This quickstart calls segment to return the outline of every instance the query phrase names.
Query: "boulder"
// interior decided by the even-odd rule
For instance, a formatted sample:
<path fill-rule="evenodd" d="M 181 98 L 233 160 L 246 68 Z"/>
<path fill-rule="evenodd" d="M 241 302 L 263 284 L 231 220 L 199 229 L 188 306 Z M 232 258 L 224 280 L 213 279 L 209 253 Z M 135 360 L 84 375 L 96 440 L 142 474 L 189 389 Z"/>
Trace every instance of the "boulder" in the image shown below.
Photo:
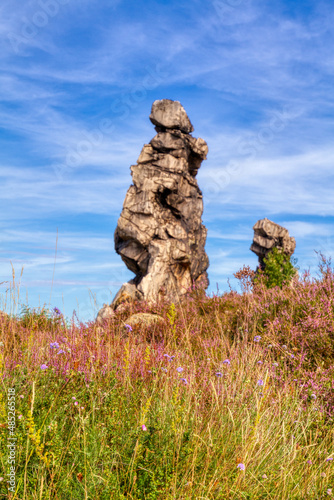
<path fill-rule="evenodd" d="M 100 310 L 97 316 L 96 321 L 98 325 L 102 325 L 107 321 L 114 319 L 115 315 L 114 308 L 109 305 L 105 304 L 104 304 L 102 308 Z"/>
<path fill-rule="evenodd" d="M 153 103 L 152 110 L 149 118 L 153 124 L 164 129 L 178 129 L 185 133 L 191 133 L 194 129 L 188 117 L 186 112 L 180 102 L 166 99 L 158 100 Z"/>
<path fill-rule="evenodd" d="M 132 328 L 139 327 L 153 327 L 157 325 L 165 323 L 164 322 L 164 318 L 156 314 L 144 313 L 136 313 L 127 318 L 124 325 L 128 325 Z M 128 329 L 126 326 L 123 327 Z"/>
<path fill-rule="evenodd" d="M 116 310 L 115 309 L 122 304 L 129 302 L 134 302 L 141 299 L 142 295 L 137 288 L 132 279 L 130 282 L 124 283 L 113 299 L 113 303 L 112 310 Z"/>

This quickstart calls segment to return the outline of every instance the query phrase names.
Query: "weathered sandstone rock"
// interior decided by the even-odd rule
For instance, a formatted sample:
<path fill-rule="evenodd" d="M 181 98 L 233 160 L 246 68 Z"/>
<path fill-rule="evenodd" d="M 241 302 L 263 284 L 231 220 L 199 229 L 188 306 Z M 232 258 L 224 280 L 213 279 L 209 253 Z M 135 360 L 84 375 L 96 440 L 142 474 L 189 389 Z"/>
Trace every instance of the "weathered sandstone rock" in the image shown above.
<path fill-rule="evenodd" d="M 164 322 L 164 318 L 156 314 L 144 313 L 137 313 L 130 316 L 130 317 L 125 320 L 125 325 L 129 325 L 133 328 L 138 326 L 139 327 L 155 327 L 156 325 L 163 324 Z"/>
<path fill-rule="evenodd" d="M 133 184 L 129 187 L 114 236 L 116 251 L 135 276 L 130 282 L 123 285 L 115 297 L 112 306 L 115 310 L 124 300 L 135 300 L 142 299 L 155 303 L 161 294 L 174 301 L 182 297 L 193 283 L 202 281 L 206 289 L 208 285 L 207 269 L 209 262 L 204 249 L 207 231 L 201 220 L 203 209 L 203 198 L 195 177 L 208 152 L 207 143 L 202 139 L 197 139 L 189 135 L 193 127 L 182 105 L 178 102 L 164 99 L 153 103 L 150 119 L 155 126 L 158 134 L 148 144 L 144 145 L 136 165 L 131 166 L 131 171 Z"/>
<path fill-rule="evenodd" d="M 167 99 L 158 100 L 153 103 L 150 119 L 153 124 L 160 127 L 170 129 L 178 129 L 186 133 L 191 133 L 194 129 L 188 117 L 186 112 L 180 102 L 176 101 L 172 101 Z"/>
<path fill-rule="evenodd" d="M 105 321 L 107 321 L 112 319 L 115 317 L 115 313 L 113 308 L 110 305 L 104 304 L 102 308 L 100 310 L 98 314 L 96 319 L 96 323 L 99 325 L 103 325 Z"/>
<path fill-rule="evenodd" d="M 290 237 L 287 229 L 265 218 L 260 220 L 253 226 L 254 232 L 254 237 L 253 242 L 250 248 L 259 258 L 259 267 L 264 269 L 264 263 L 263 259 L 267 257 L 268 253 L 275 247 L 285 253 L 286 255 L 291 256 L 295 250 L 296 244 L 294 237 Z"/>

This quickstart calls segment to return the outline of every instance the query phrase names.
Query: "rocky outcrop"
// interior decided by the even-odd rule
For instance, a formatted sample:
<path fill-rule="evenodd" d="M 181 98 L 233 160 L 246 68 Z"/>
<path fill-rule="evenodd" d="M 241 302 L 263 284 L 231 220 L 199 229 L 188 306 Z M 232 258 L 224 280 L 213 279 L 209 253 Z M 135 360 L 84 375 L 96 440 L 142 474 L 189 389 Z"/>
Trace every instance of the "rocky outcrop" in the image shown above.
<path fill-rule="evenodd" d="M 115 233 L 115 249 L 126 265 L 136 276 L 122 287 L 115 297 L 112 305 L 115 310 L 124 300 L 131 299 L 135 300 L 142 299 L 152 302 L 156 302 L 161 294 L 174 301 L 181 297 L 193 283 L 203 282 L 204 288 L 208 286 L 207 270 L 209 262 L 204 249 L 207 231 L 201 220 L 203 209 L 202 193 L 197 184 L 196 175 L 208 152 L 208 146 L 204 140 L 190 135 L 194 128 L 180 102 L 165 99 L 153 102 L 150 120 L 154 124 L 157 133 L 149 144 L 144 145 L 136 164 L 130 167 L 133 184 L 129 187 Z"/>
<path fill-rule="evenodd" d="M 253 226 L 254 232 L 254 237 L 253 242 L 250 248 L 259 258 L 259 267 L 263 269 L 264 267 L 264 263 L 263 259 L 267 257 L 268 253 L 275 247 L 277 248 L 290 257 L 293 253 L 296 246 L 296 242 L 294 238 L 290 237 L 287 229 L 273 222 L 266 218 L 260 220 Z"/>

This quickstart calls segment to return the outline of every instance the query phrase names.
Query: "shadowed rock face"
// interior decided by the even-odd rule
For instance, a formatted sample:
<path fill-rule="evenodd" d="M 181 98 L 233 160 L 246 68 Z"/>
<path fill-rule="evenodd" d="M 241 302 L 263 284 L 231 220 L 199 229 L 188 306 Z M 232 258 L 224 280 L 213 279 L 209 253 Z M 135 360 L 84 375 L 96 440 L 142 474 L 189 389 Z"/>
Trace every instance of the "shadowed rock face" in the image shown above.
<path fill-rule="evenodd" d="M 195 177 L 208 152 L 207 143 L 202 139 L 197 139 L 189 135 L 193 127 L 183 107 L 179 102 L 164 99 L 153 103 L 150 119 L 155 126 L 157 133 L 149 144 L 144 145 L 136 164 L 130 167 L 133 184 L 129 187 L 115 233 L 115 249 L 129 269 L 135 273 L 135 278 L 121 287 L 113 302 L 114 310 L 121 303 L 130 298 L 156 302 L 162 293 L 172 300 L 178 300 L 194 282 L 204 281 L 205 289 L 208 285 L 207 269 L 209 262 L 204 249 L 207 232 L 201 220 L 203 209 L 202 194 Z"/>
<path fill-rule="evenodd" d="M 288 230 L 281 226 L 265 218 L 260 220 L 253 226 L 254 232 L 254 237 L 253 242 L 250 248 L 259 258 L 259 267 L 263 269 L 264 267 L 264 263 L 263 259 L 267 257 L 268 253 L 275 247 L 285 253 L 286 255 L 291 256 L 295 250 L 296 244 L 295 239 L 289 236 Z"/>

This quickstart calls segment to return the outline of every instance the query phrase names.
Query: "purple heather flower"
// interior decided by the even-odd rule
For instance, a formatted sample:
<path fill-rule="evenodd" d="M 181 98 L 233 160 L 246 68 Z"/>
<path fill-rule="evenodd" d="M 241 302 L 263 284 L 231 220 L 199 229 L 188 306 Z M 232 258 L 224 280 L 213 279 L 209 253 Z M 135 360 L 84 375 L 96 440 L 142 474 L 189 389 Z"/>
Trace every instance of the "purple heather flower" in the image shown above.
<path fill-rule="evenodd" d="M 310 460 L 309 460 L 306 462 L 310 465 L 312 465 L 312 461 Z"/>
<path fill-rule="evenodd" d="M 181 382 L 182 380 L 186 386 L 188 383 L 186 379 L 185 378 L 181 378 Z"/>
<path fill-rule="evenodd" d="M 132 325 L 126 324 L 125 323 L 125 327 L 130 331 L 132 331 L 133 330 L 131 326 Z"/>
<path fill-rule="evenodd" d="M 296 357 L 292 354 L 290 354 L 291 359 L 292 358 L 294 358 Z"/>
<path fill-rule="evenodd" d="M 57 348 L 58 349 L 60 347 L 58 343 L 59 342 L 53 342 L 55 343 L 50 343 L 50 348 Z"/>
<path fill-rule="evenodd" d="M 175 357 L 176 356 L 171 356 L 167 354 L 164 354 L 164 358 L 165 357 L 169 360 L 167 361 L 172 361 Z"/>
<path fill-rule="evenodd" d="M 77 400 L 76 402 L 75 400 L 74 405 L 76 405 L 77 407 L 78 403 Z"/>
<path fill-rule="evenodd" d="M 57 354 L 62 354 L 66 352 L 64 351 L 61 349 L 60 349 Z"/>
<path fill-rule="evenodd" d="M 262 337 L 258 335 L 254 337 L 254 341 L 257 342 L 259 342 L 260 341 Z"/>
<path fill-rule="evenodd" d="M 141 427 L 143 431 L 147 431 L 147 429 L 144 423 L 142 426 L 143 427 Z"/>
<path fill-rule="evenodd" d="M 257 383 L 259 386 L 263 386 L 264 384 L 263 380 L 261 379 L 260 380 L 259 379 Z"/>
<path fill-rule="evenodd" d="M 273 362 L 273 366 L 278 367 L 278 363 L 275 362 L 274 364 Z"/>
<path fill-rule="evenodd" d="M 76 398 L 74 397 L 71 398 L 74 400 L 76 400 Z"/>
<path fill-rule="evenodd" d="M 48 368 L 49 367 L 45 364 L 42 364 L 40 367 L 41 370 L 44 370 Z"/>
<path fill-rule="evenodd" d="M 239 463 L 237 466 L 237 468 L 239 468 L 241 470 L 245 470 L 245 465 L 243 463 Z"/>
<path fill-rule="evenodd" d="M 262 364 L 264 363 L 260 360 L 256 363 L 258 364 Z"/>
<path fill-rule="evenodd" d="M 184 370 L 183 369 L 182 367 L 178 367 L 177 370 L 178 373 L 180 373 Z"/>
<path fill-rule="evenodd" d="M 222 373 L 220 372 L 216 372 L 216 376 L 218 377 L 222 377 Z"/>
<path fill-rule="evenodd" d="M 316 394 L 312 393 L 314 394 L 311 394 L 311 396 L 314 400 L 315 399 L 317 398 Z"/>
<path fill-rule="evenodd" d="M 284 349 L 287 349 L 287 346 L 286 345 L 282 345 L 283 350 Z"/>
<path fill-rule="evenodd" d="M 333 461 L 333 459 L 334 458 L 330 457 L 325 460 L 327 461 Z"/>
<path fill-rule="evenodd" d="M 223 362 L 223 364 L 227 364 L 230 365 L 230 360 L 229 359 L 225 359 Z"/>
<path fill-rule="evenodd" d="M 56 306 L 53 310 L 54 314 L 59 316 L 60 314 L 61 316 L 61 312 Z"/>
<path fill-rule="evenodd" d="M 166 368 L 162 368 L 162 372 L 163 370 L 166 374 L 167 373 L 167 369 Z"/>

